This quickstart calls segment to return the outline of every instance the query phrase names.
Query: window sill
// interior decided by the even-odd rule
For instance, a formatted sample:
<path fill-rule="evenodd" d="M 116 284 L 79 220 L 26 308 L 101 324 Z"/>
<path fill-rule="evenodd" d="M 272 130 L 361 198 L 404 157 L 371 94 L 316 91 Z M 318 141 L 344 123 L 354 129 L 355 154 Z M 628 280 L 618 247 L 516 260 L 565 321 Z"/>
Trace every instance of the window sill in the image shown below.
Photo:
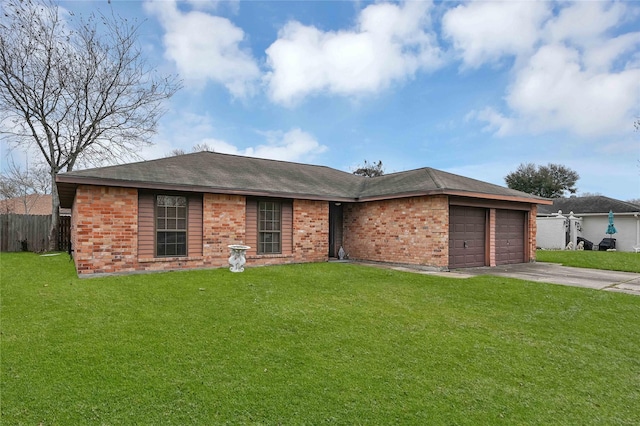
<path fill-rule="evenodd" d="M 177 256 L 175 257 L 168 257 L 148 258 L 144 258 L 138 259 L 138 263 L 147 263 L 164 262 L 187 261 L 197 261 L 205 259 L 203 256 L 194 256 L 190 257 L 186 256 Z"/>
<path fill-rule="evenodd" d="M 261 254 L 257 255 L 247 255 L 246 257 L 247 259 L 251 259 L 280 258 L 293 258 L 293 254 Z"/>

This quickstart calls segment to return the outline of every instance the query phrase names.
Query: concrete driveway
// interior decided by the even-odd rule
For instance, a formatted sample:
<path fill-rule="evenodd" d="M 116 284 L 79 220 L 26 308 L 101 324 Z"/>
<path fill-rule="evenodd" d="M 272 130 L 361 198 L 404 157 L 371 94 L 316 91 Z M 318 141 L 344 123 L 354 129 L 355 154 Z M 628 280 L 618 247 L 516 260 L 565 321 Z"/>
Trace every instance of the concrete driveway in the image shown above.
<path fill-rule="evenodd" d="M 624 272 L 568 267 L 550 263 L 536 262 L 534 263 L 518 264 L 493 267 L 468 268 L 451 271 L 452 274 L 469 276 L 486 275 L 501 276 L 533 281 L 590 288 L 632 294 L 640 296 L 640 274 Z"/>

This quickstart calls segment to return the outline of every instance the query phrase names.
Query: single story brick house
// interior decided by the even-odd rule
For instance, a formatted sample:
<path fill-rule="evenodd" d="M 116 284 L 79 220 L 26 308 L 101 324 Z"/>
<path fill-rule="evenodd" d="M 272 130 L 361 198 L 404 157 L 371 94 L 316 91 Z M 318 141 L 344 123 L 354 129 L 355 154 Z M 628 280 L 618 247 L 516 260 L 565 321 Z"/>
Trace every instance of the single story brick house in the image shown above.
<path fill-rule="evenodd" d="M 219 267 L 228 266 L 229 244 L 244 244 L 252 247 L 247 253 L 247 266 L 324 261 L 337 256 L 341 246 L 351 259 L 417 265 L 442 269 L 533 262 L 535 255 L 537 205 L 551 201 L 499 186 L 429 168 L 424 168 L 372 178 L 362 177 L 327 167 L 207 152 L 201 152 L 149 161 L 63 173 L 56 177 L 62 207 L 72 207 L 72 240 L 75 264 L 79 275 Z"/>

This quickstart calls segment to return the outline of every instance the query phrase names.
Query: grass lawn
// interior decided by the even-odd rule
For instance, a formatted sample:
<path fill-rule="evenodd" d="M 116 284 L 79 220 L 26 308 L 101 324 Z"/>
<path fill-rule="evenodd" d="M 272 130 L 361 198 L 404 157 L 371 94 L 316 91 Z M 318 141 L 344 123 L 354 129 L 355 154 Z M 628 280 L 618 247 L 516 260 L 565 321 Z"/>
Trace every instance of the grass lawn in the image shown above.
<path fill-rule="evenodd" d="M 640 424 L 640 296 L 484 276 L 467 279 L 442 278 L 340 263 L 251 268 L 237 275 L 225 269 L 78 280 L 67 256 L 41 257 L 31 253 L 1 254 L 1 423 L 9 425 L 136 424 L 417 424 Z"/>
<path fill-rule="evenodd" d="M 536 255 L 537 261 L 543 262 L 558 263 L 567 266 L 631 272 L 635 272 L 640 273 L 640 253 L 624 252 L 589 251 L 555 250 L 537 250 Z"/>

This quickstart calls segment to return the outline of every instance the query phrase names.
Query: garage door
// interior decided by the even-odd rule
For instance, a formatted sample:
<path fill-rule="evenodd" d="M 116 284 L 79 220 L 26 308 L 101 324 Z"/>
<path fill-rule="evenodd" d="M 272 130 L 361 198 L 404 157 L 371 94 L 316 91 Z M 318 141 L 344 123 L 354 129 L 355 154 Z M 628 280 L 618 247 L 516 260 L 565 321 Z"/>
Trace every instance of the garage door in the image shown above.
<path fill-rule="evenodd" d="M 499 265 L 525 262 L 525 226 L 526 212 L 510 210 L 496 210 L 496 233 L 495 238 L 496 264 Z"/>
<path fill-rule="evenodd" d="M 449 268 L 456 268 L 485 266 L 485 240 L 486 218 L 486 210 L 481 208 L 476 208 L 455 206 L 451 206 L 449 212 Z"/>

